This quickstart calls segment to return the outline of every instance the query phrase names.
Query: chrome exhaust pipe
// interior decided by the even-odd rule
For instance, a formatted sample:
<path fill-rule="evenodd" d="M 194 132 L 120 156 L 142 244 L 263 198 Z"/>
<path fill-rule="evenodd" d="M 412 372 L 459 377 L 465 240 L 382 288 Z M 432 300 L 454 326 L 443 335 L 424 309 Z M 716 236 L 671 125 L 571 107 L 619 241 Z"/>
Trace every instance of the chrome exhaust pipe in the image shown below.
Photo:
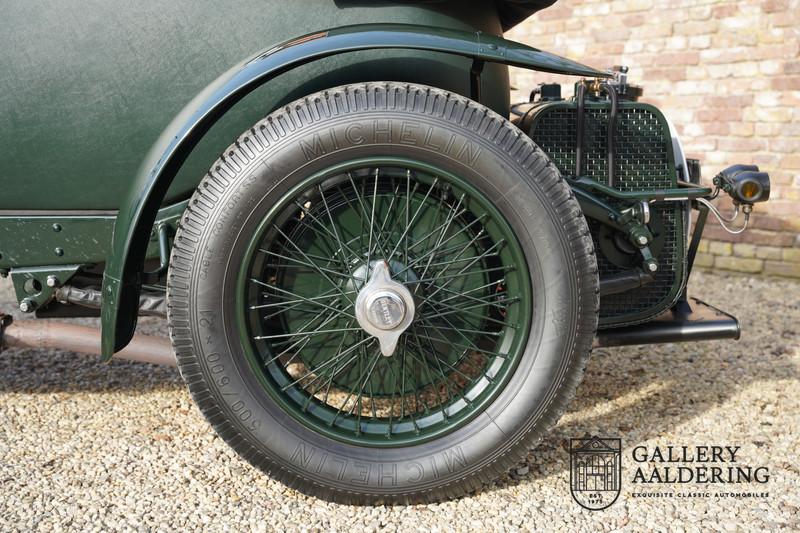
<path fill-rule="evenodd" d="M 60 322 L 54 322 L 47 320 L 11 320 L 8 315 L 0 315 L 0 350 L 4 347 L 60 350 L 101 356 L 101 337 L 99 329 Z M 124 350 L 114 354 L 115 358 L 161 365 L 176 366 L 176 359 L 168 338 L 137 334 Z"/>

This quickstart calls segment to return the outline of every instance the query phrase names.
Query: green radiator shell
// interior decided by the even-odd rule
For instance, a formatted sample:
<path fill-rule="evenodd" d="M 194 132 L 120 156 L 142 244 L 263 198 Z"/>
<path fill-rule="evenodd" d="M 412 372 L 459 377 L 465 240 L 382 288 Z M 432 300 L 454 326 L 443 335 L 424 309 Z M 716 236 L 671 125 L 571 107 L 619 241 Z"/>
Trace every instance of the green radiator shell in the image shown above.
<path fill-rule="evenodd" d="M 678 177 L 668 124 L 662 113 L 653 105 L 636 102 L 620 102 L 614 138 L 617 155 L 615 161 L 615 187 L 625 191 L 641 191 L 678 187 Z M 613 327 L 644 322 L 656 316 L 673 305 L 679 296 L 685 283 L 685 264 L 686 234 L 685 206 L 683 202 L 664 202 L 650 207 L 664 221 L 664 246 L 657 257 L 660 267 L 654 281 L 640 288 L 600 298 L 600 327 Z M 540 104 L 532 109 L 523 124 L 532 138 L 547 154 L 563 175 L 573 177 L 575 168 L 576 124 L 576 105 L 574 101 L 565 100 Z M 602 101 L 586 101 L 584 148 L 585 157 L 582 163 L 582 175 L 603 182 L 607 182 L 607 128 L 610 103 Z M 589 224 L 595 244 L 600 277 L 619 272 L 623 269 L 611 263 L 601 252 L 598 245 L 599 223 L 589 219 Z"/>

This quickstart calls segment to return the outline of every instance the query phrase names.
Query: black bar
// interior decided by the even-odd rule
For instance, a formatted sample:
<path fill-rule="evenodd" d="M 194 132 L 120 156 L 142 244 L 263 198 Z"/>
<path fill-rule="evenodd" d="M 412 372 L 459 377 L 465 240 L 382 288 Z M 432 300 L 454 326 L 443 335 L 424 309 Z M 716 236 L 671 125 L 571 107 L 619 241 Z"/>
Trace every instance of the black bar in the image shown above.
<path fill-rule="evenodd" d="M 637 325 L 599 330 L 594 343 L 595 347 L 670 343 L 726 339 L 739 339 L 741 331 L 737 318 L 695 298 L 688 300 L 681 300 L 672 308 L 664 312 L 652 321 Z"/>
<path fill-rule="evenodd" d="M 599 279 L 599 293 L 601 297 L 624 292 L 641 287 L 654 280 L 653 276 L 649 275 L 638 269 L 630 269 L 617 274 Z"/>
<path fill-rule="evenodd" d="M 687 280 L 691 273 L 693 265 L 697 252 L 709 211 L 709 208 L 705 205 L 698 202 L 694 202 L 698 211 L 698 216 L 692 236 L 692 238 L 687 255 Z"/>
<path fill-rule="evenodd" d="M 477 102 L 481 103 L 481 76 L 485 63 L 484 61 L 478 59 L 474 59 L 470 71 L 470 81 L 471 99 Z"/>

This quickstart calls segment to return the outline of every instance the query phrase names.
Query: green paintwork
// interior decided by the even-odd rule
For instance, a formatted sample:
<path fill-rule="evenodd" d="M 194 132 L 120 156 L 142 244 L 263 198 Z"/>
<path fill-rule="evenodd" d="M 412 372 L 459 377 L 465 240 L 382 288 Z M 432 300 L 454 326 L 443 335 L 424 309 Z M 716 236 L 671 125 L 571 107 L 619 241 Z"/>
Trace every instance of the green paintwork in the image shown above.
<path fill-rule="evenodd" d="M 491 203 L 466 181 L 437 167 L 402 158 L 364 158 L 329 168 L 305 179 L 272 208 L 251 236 L 238 273 L 235 307 L 241 342 L 255 375 L 268 394 L 301 424 L 337 440 L 363 446 L 384 447 L 419 444 L 456 430 L 482 411 L 482 407 L 502 390 L 524 351 L 530 330 L 533 296 L 525 255 L 510 226 Z M 415 294 L 416 310 L 412 325 L 403 334 L 394 355 L 382 356 L 375 341 L 354 323 L 353 302 L 366 277 L 365 265 L 388 258 L 393 278 Z"/>
<path fill-rule="evenodd" d="M 108 252 L 108 248 L 116 218 L 116 213 L 107 213 L 92 215 L 46 215 L 32 216 L 23 214 L 0 216 L 0 268 L 16 268 L 34 266 L 71 264 L 78 263 L 87 264 L 104 262 Z"/>
<path fill-rule="evenodd" d="M 0 119 L 0 182 L 4 185 L 0 200 L 0 209 L 118 210 L 146 154 L 170 122 L 195 95 L 232 66 L 272 44 L 333 26 L 378 22 L 407 23 L 500 34 L 502 30 L 492 2 L 469 0 L 404 5 L 356 0 L 304 0 L 292 3 L 281 0 L 241 0 L 231 4 L 204 0 L 175 0 L 166 2 L 43 0 L 34 2 L 8 2 L 3 5 L 3 30 L 0 34 Z M 217 124 L 183 168 L 166 196 L 167 204 L 188 198 L 217 155 L 240 134 L 277 106 L 314 91 L 346 83 L 375 80 L 392 80 L 424 83 L 468 94 L 470 60 L 431 52 L 405 51 L 366 51 L 321 61 L 278 76 L 271 85 L 255 92 Z M 486 65 L 483 96 L 488 106 L 506 114 L 509 96 L 507 70 L 499 65 Z"/>
<path fill-rule="evenodd" d="M 403 49 L 428 50 L 472 58 L 476 62 L 490 62 L 566 74 L 608 76 L 591 68 L 527 46 L 477 32 L 396 24 L 370 24 L 346 27 L 296 38 L 266 50 L 229 71 L 204 90 L 176 117 L 151 151 L 120 210 L 115 228 L 114 240 L 104 276 L 104 304 L 102 316 L 103 354 L 109 359 L 114 351 L 124 347 L 133 335 L 144 248 L 144 236 L 152 224 L 155 211 L 162 200 L 164 192 L 196 145 L 227 110 L 258 87 L 280 74 L 313 61 L 337 55 L 372 49 Z"/>
<path fill-rule="evenodd" d="M 102 263 L 106 261 L 116 218 L 116 212 L 31 214 L 22 212 L 11 216 L 0 211 L 0 269 L 16 269 L 37 266 L 50 266 L 80 264 L 84 265 Z M 184 201 L 159 209 L 154 228 L 165 223 L 175 231 L 179 219 L 189 202 Z M 157 232 L 153 228 L 147 241 L 146 257 L 159 257 L 160 252 Z"/>

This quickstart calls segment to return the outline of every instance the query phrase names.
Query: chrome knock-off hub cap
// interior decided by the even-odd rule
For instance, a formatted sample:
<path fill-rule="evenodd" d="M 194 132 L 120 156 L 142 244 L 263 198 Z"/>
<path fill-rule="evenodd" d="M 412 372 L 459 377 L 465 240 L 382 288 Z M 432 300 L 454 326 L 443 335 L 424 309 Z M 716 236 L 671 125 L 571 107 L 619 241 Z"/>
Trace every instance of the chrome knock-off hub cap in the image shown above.
<path fill-rule="evenodd" d="M 391 356 L 395 351 L 400 335 L 406 330 L 413 320 L 415 307 L 412 294 L 404 285 L 392 280 L 389 266 L 386 261 L 378 261 L 374 267 L 370 279 L 358 293 L 355 304 L 355 310 L 356 318 L 361 328 L 379 341 L 381 352 L 384 356 Z"/>
<path fill-rule="evenodd" d="M 405 305 L 400 295 L 393 291 L 389 290 L 382 290 L 374 293 L 368 297 L 366 302 L 367 316 L 367 320 L 376 327 L 383 330 L 390 330 L 395 328 L 402 323 L 406 312 Z"/>

